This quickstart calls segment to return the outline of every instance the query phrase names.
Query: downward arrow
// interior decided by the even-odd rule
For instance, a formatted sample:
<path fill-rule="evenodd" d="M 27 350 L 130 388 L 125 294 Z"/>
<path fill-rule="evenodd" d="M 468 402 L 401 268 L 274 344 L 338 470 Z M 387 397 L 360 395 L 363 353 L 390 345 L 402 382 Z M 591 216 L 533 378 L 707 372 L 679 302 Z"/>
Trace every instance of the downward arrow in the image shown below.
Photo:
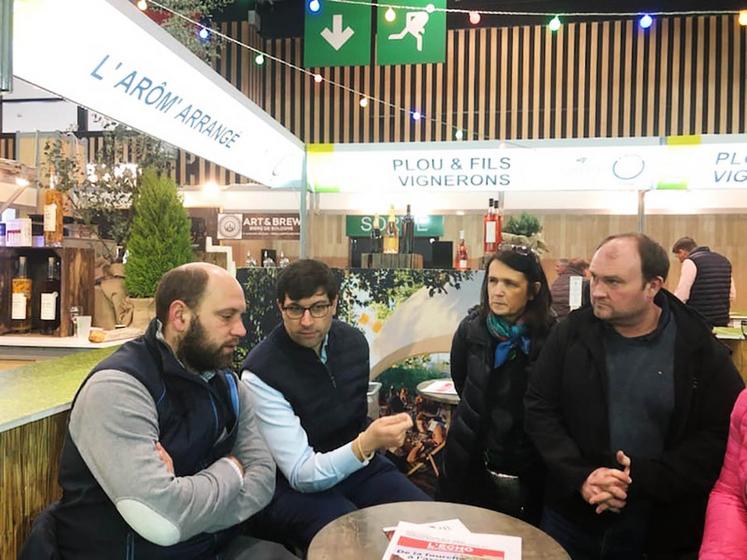
<path fill-rule="evenodd" d="M 343 32 L 342 25 L 342 15 L 333 15 L 332 31 L 325 27 L 321 32 L 322 37 L 336 50 L 339 50 L 350 38 L 354 33 L 353 29 L 348 26 Z"/>

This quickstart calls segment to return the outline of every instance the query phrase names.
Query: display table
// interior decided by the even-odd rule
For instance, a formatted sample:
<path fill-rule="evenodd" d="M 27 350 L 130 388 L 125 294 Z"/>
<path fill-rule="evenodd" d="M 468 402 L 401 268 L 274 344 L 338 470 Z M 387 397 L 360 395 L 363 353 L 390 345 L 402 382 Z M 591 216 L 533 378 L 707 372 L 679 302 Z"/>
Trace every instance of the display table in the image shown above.
<path fill-rule="evenodd" d="M 743 380 L 747 383 L 747 342 L 745 339 L 740 327 L 715 327 L 714 333 L 718 339 L 726 345 L 731 351 L 732 362 L 733 361 Z"/>
<path fill-rule="evenodd" d="M 563 548 L 544 532 L 524 522 L 509 516 L 478 507 L 442 502 L 401 502 L 370 507 L 346 514 L 325 526 L 313 539 L 307 554 L 307 560 L 338 560 L 343 557 L 358 560 L 381 560 L 388 543 L 382 528 L 396 525 L 400 520 L 415 523 L 424 523 L 459 518 L 471 532 L 510 535 L 522 538 L 522 560 L 571 560 Z"/>
<path fill-rule="evenodd" d="M 17 335 L 8 334 L 0 336 L 0 359 L 13 360 L 39 360 L 64 356 L 82 351 L 120 346 L 127 339 L 107 342 L 93 343 L 87 340 L 73 336 L 61 337 L 34 334 L 24 335 Z"/>

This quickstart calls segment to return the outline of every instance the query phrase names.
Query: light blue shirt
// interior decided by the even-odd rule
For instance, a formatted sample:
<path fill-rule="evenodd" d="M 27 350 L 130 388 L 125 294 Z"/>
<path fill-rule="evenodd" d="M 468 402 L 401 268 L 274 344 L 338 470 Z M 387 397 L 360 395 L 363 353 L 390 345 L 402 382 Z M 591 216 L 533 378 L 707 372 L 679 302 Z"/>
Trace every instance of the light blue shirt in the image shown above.
<path fill-rule="evenodd" d="M 292 407 L 280 392 L 265 383 L 249 370 L 244 370 L 242 377 L 244 383 L 248 386 L 250 397 L 260 431 L 265 440 L 278 467 L 294 489 L 302 493 L 323 491 L 332 487 L 369 463 L 359 461 L 352 449 L 352 442 L 347 443 L 331 451 L 324 453 L 318 453 L 309 445 L 308 437 Z M 321 350 L 321 362 L 326 363 L 326 338 Z"/>

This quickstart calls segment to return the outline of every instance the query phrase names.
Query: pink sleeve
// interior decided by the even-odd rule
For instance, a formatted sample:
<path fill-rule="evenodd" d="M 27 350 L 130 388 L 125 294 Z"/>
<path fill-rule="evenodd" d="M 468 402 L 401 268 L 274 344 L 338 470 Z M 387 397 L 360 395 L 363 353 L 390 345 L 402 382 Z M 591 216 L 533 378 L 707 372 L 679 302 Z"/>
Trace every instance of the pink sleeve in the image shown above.
<path fill-rule="evenodd" d="M 674 293 L 681 301 L 686 303 L 689 298 L 692 285 L 696 277 L 697 271 L 696 265 L 694 263 L 690 258 L 683 261 L 680 272 L 680 276 L 678 285 Z"/>

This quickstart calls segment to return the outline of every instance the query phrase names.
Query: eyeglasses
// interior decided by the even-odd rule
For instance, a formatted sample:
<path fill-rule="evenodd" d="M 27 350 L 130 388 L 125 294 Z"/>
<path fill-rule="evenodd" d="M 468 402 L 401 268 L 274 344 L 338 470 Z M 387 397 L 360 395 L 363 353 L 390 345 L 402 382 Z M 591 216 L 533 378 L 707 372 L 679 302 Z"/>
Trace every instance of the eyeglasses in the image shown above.
<path fill-rule="evenodd" d="M 332 304 L 325 302 L 318 302 L 310 306 L 306 307 L 295 304 L 292 304 L 282 307 L 282 309 L 290 319 L 301 319 L 307 310 L 313 318 L 322 318 L 327 315 Z"/>
<path fill-rule="evenodd" d="M 498 251 L 511 252 L 524 256 L 531 256 L 535 257 L 536 253 L 530 247 L 522 245 L 515 245 L 507 243 L 501 243 L 498 247 Z"/>

